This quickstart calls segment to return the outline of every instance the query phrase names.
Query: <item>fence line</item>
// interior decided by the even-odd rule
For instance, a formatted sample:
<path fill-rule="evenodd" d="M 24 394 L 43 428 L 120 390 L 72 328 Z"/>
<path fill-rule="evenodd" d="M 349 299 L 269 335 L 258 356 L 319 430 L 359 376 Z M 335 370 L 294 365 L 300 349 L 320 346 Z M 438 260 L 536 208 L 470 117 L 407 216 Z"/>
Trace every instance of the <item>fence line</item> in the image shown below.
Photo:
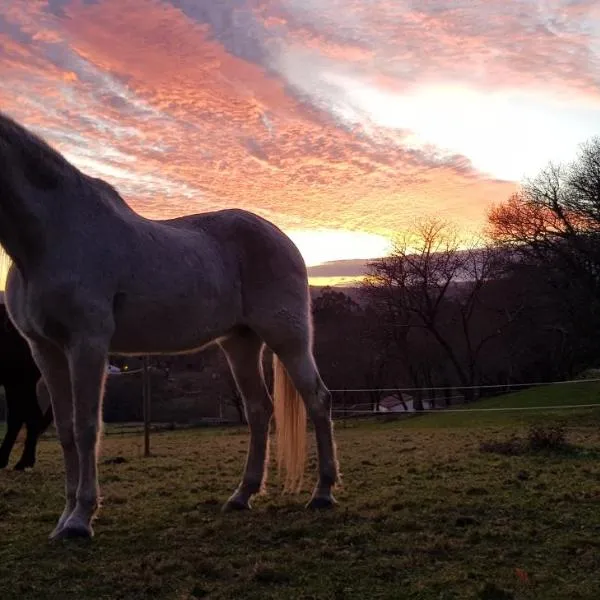
<path fill-rule="evenodd" d="M 138 368 L 140 369 L 132 370 L 122 370 L 118 373 L 110 373 L 109 371 L 108 376 L 111 377 L 118 377 L 124 375 L 131 375 L 136 374 L 143 373 L 143 368 Z"/>
<path fill-rule="evenodd" d="M 527 407 L 504 407 L 482 408 L 458 408 L 454 409 L 442 408 L 427 409 L 407 411 L 375 411 L 344 409 L 332 409 L 334 413 L 354 414 L 387 415 L 417 414 L 427 412 L 443 413 L 450 412 L 457 412 L 461 413 L 472 412 L 490 412 L 513 411 L 557 410 L 584 408 L 590 408 L 594 407 L 600 409 L 600 403 L 592 403 L 588 404 L 558 405 L 535 406 Z"/>
<path fill-rule="evenodd" d="M 559 381 L 519 383 L 478 385 L 466 386 L 457 385 L 451 386 L 429 387 L 421 387 L 403 388 L 399 387 L 391 388 L 364 388 L 330 389 L 329 391 L 333 393 L 357 393 L 364 392 L 368 393 L 381 392 L 402 392 L 460 390 L 479 389 L 496 389 L 526 387 L 532 387 L 581 383 L 600 383 L 600 378 L 592 378 L 588 379 L 579 379 Z"/>
<path fill-rule="evenodd" d="M 596 407 L 600 409 L 600 404 L 579 404 L 571 405 L 524 407 L 480 408 L 433 408 L 418 410 L 388 411 L 360 410 L 344 408 L 332 408 L 332 414 L 340 414 L 346 417 L 365 415 L 378 416 L 392 416 L 436 412 L 496 412 L 519 411 L 560 410 Z M 505 384 L 473 386 L 451 386 L 396 388 L 368 388 L 346 389 L 331 389 L 331 393 L 376 393 L 429 391 L 429 392 L 453 390 L 484 389 L 504 389 L 508 390 L 516 388 L 571 384 L 578 383 L 600 383 L 600 378 L 559 381 Z M 133 371 L 121 371 L 117 376 L 142 372 L 142 384 L 144 400 L 144 425 L 145 457 L 150 455 L 150 438 L 151 424 L 149 414 L 151 402 L 149 357 L 145 356 L 144 361 L 144 368 Z M 431 402 L 434 398 L 422 399 Z M 453 399 L 461 396 L 452 396 Z"/>

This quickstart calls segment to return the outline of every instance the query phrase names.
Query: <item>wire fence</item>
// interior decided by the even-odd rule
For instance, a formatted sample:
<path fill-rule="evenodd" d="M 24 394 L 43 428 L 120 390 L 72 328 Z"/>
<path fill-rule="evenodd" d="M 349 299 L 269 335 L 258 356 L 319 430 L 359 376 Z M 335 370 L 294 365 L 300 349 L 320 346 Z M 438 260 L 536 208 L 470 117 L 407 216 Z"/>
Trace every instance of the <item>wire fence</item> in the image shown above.
<path fill-rule="evenodd" d="M 342 403 L 334 401 L 331 412 L 334 419 L 343 422 L 356 419 L 403 418 L 432 413 L 440 414 L 447 413 L 484 413 L 491 414 L 515 412 L 538 412 L 600 409 L 600 400 L 596 403 L 588 402 L 561 404 L 545 404 L 525 406 L 480 407 L 465 403 L 465 391 L 495 390 L 502 394 L 529 388 L 555 386 L 563 386 L 600 383 L 600 378 L 583 378 L 557 381 L 539 381 L 519 383 L 491 384 L 472 386 L 389 387 L 375 388 L 335 388 L 330 390 L 334 398 L 342 396 Z M 150 454 L 150 432 L 211 426 L 241 426 L 240 421 L 223 418 L 207 418 L 184 424 L 164 423 L 152 423 L 149 418 L 150 399 L 147 380 L 155 369 L 151 367 L 111 374 L 111 377 L 142 373 L 142 387 L 144 391 L 145 414 L 148 415 L 142 428 L 142 424 L 112 427 L 110 433 L 130 433 L 144 431 L 145 456 Z M 367 394 L 375 396 L 375 400 L 355 402 L 345 405 L 343 397 L 348 394 Z M 397 398 L 397 402 L 392 408 L 382 405 L 386 395 Z M 419 406 L 414 405 L 417 398 Z M 443 396 L 437 393 L 444 392 Z"/>
<path fill-rule="evenodd" d="M 336 388 L 330 389 L 334 399 L 331 412 L 333 418 L 337 421 L 360 419 L 400 418 L 413 417 L 423 414 L 468 413 L 494 414 L 516 412 L 538 412 L 600 409 L 600 396 L 597 402 L 588 402 L 560 404 L 545 404 L 525 406 L 478 407 L 465 402 L 465 391 L 497 390 L 499 395 L 528 388 L 590 384 L 600 384 L 600 378 L 591 377 L 578 379 L 464 386 L 385 387 L 377 388 Z M 207 417 L 184 423 L 162 422 L 152 422 L 150 418 L 151 397 L 150 384 L 151 373 L 162 370 L 150 365 L 145 356 L 144 363 L 140 368 L 115 371 L 109 370 L 108 376 L 118 378 L 133 375 L 141 375 L 144 419 L 144 423 L 127 423 L 111 424 L 104 432 L 109 435 L 144 433 L 144 453 L 147 457 L 150 453 L 150 433 L 155 432 L 213 426 L 242 426 L 241 421 L 218 417 Z M 370 394 L 371 400 L 347 403 L 345 396 L 349 394 Z M 391 396 L 397 402 L 386 406 L 383 402 Z M 187 390 L 186 395 L 193 393 Z"/>
<path fill-rule="evenodd" d="M 562 386 L 600 383 L 600 378 L 584 378 L 570 380 L 479 385 L 473 386 L 454 386 L 362 388 L 331 389 L 332 394 L 355 394 L 365 393 L 376 397 L 368 402 L 355 402 L 341 406 L 335 403 L 331 413 L 338 420 L 371 417 L 398 417 L 428 413 L 489 413 L 558 411 L 600 408 L 600 399 L 596 402 L 590 402 L 559 404 L 542 404 L 527 406 L 475 407 L 466 402 L 465 391 L 477 391 L 472 400 L 483 400 L 480 396 L 482 390 L 498 390 L 497 396 L 524 389 L 553 386 Z M 436 395 L 436 392 L 445 392 L 444 396 Z M 383 398 L 383 394 L 393 394 Z M 434 393 L 427 397 L 426 392 Z M 456 391 L 464 392 L 452 395 Z"/>
<path fill-rule="evenodd" d="M 403 408 L 395 410 L 383 409 L 371 400 L 353 403 L 346 406 L 334 403 L 332 409 L 332 417 L 344 427 L 353 421 L 368 420 L 379 421 L 411 418 L 427 414 L 465 414 L 534 413 L 558 411 L 562 412 L 580 410 L 600 410 L 600 393 L 597 402 L 564 403 L 522 406 L 480 407 L 462 403 L 463 395 L 454 395 L 431 397 L 425 397 L 425 392 L 437 391 L 452 392 L 465 387 L 431 387 L 359 388 L 332 389 L 333 396 L 346 393 L 367 393 L 372 394 L 409 393 L 421 394 L 421 401 L 424 405 L 419 409 L 412 407 L 408 410 Z M 138 369 L 110 372 L 108 377 L 125 377 L 129 375 L 141 375 L 145 418 L 144 422 L 110 423 L 105 426 L 104 434 L 109 436 L 130 435 L 142 436 L 140 443 L 140 452 L 145 456 L 150 456 L 151 434 L 172 431 L 220 426 L 234 429 L 247 426 L 238 420 L 216 417 L 208 417 L 182 422 L 151 422 L 149 409 L 151 402 L 150 389 L 148 383 L 152 371 L 161 370 L 143 366 Z M 509 392 L 518 389 L 551 386 L 561 386 L 595 384 L 600 383 L 600 378 L 584 378 L 559 381 L 500 384 L 481 386 L 472 386 L 471 389 L 481 388 L 502 390 Z M 453 400 L 456 404 L 449 406 L 435 405 L 431 403 Z"/>
<path fill-rule="evenodd" d="M 372 393 L 377 392 L 381 393 L 394 392 L 416 392 L 435 391 L 458 390 L 505 389 L 509 390 L 522 388 L 580 383 L 596 383 L 600 382 L 600 378 L 587 378 L 585 379 L 578 379 L 543 382 L 513 383 L 463 386 L 464 385 L 429 387 L 401 387 L 379 388 L 353 388 L 331 389 L 331 393 L 344 393 L 351 392 L 356 393 L 363 392 Z"/>
<path fill-rule="evenodd" d="M 485 396 L 497 396 L 525 389 L 555 386 L 563 386 L 600 383 L 600 378 L 585 378 L 555 381 L 537 381 L 518 383 L 494 384 L 467 386 L 394 387 L 376 388 L 348 388 L 331 390 L 334 395 L 341 394 L 343 399 L 347 394 L 367 394 L 373 398 L 368 402 L 354 402 L 340 406 L 336 403 L 331 413 L 338 419 L 365 417 L 413 415 L 427 413 L 492 413 L 525 411 L 530 412 L 556 410 L 570 410 L 600 408 L 600 400 L 596 403 L 587 402 L 559 404 L 542 404 L 530 406 L 475 407 L 471 406 L 472 401 L 485 399 Z M 488 394 L 495 390 L 497 394 Z M 466 401 L 468 393 L 470 402 Z M 385 398 L 383 394 L 391 394 Z"/>
<path fill-rule="evenodd" d="M 600 402 L 596 403 L 559 405 L 530 406 L 516 407 L 499 407 L 477 408 L 449 408 L 443 407 L 432 409 L 423 408 L 415 411 L 399 411 L 395 413 L 392 411 L 356 410 L 353 408 L 349 410 L 345 409 L 335 409 L 331 412 L 338 413 L 363 414 L 374 415 L 381 414 L 385 415 L 396 414 L 400 414 L 412 412 L 412 414 L 419 413 L 431 413 L 429 412 L 443 413 L 494 412 L 527 411 L 539 411 L 558 410 L 588 408 L 600 408 Z"/>

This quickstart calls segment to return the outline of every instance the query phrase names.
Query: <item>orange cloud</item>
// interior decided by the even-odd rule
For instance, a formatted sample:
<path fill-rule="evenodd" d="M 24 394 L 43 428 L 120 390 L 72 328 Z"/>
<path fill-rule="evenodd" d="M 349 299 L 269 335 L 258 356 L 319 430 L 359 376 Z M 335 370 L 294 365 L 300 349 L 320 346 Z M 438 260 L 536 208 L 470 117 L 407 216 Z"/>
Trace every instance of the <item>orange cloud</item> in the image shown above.
<path fill-rule="evenodd" d="M 488 206 L 508 197 L 515 190 L 515 182 L 499 181 L 478 172 L 468 158 L 424 145 L 418 150 L 405 144 L 407 132 L 376 125 L 371 115 L 361 113 L 331 81 L 331 75 L 354 77 L 358 87 L 363 83 L 402 95 L 417 83 L 460 78 L 491 90 L 494 86 L 549 85 L 593 96 L 598 80 L 586 63 L 585 35 L 570 30 L 570 20 L 536 28 L 519 20 L 519 10 L 495 0 L 490 8 L 448 9 L 446 3 L 415 11 L 390 0 L 371 3 L 331 0 L 314 11 L 303 1 L 199 3 L 188 0 L 102 0 L 93 3 L 55 0 L 0 8 L 0 43 L 2 50 L 0 103 L 4 109 L 42 133 L 82 169 L 113 182 L 138 211 L 154 218 L 236 205 L 256 211 L 287 230 L 334 229 L 363 231 L 388 236 L 410 226 L 419 216 L 442 215 L 466 230 L 482 226 Z M 582 22 L 590 16 L 581 8 L 569 18 Z M 563 35 L 550 35 L 550 27 L 558 27 Z"/>

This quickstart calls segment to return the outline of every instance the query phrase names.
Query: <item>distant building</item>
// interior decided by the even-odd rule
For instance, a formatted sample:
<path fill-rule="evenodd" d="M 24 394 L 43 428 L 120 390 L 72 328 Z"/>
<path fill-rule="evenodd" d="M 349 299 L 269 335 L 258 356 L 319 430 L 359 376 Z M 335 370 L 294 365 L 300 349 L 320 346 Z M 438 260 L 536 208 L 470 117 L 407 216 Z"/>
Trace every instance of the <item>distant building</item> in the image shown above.
<path fill-rule="evenodd" d="M 416 412 L 414 405 L 414 397 L 405 393 L 395 394 L 389 395 L 381 399 L 379 403 L 379 412 Z"/>

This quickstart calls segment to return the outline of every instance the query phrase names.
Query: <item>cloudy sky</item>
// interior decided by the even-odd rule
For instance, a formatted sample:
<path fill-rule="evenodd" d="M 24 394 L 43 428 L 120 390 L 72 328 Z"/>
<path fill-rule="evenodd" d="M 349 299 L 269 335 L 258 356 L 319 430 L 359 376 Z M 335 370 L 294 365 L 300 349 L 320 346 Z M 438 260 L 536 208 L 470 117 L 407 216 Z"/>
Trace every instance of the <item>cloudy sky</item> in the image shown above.
<path fill-rule="evenodd" d="M 600 133 L 600 3 L 594 0 L 273 0 L 0 0 L 0 109 L 41 133 L 81 169 L 112 182 L 139 213 L 157 218 L 234 206 L 250 209 L 278 224 L 297 242 L 309 266 L 331 260 L 373 257 L 386 251 L 392 234 L 409 229 L 416 218 L 432 215 L 446 217 L 466 231 L 481 227 L 490 204 L 506 199 L 524 176 L 533 175 L 550 160 L 570 160 L 580 142 Z"/>

